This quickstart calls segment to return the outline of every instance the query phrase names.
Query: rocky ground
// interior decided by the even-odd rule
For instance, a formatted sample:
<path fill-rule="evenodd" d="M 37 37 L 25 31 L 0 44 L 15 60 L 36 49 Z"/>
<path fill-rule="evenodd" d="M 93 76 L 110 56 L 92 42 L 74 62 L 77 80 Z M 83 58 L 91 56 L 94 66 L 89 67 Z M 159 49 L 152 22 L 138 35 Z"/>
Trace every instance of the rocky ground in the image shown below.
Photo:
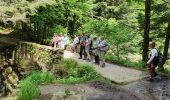
<path fill-rule="evenodd" d="M 40 86 L 40 89 L 42 94 L 39 99 L 40 100 L 141 100 L 138 96 L 133 93 L 130 92 L 126 90 L 121 88 L 121 87 L 109 84 L 104 83 L 104 82 L 97 81 L 93 81 L 86 84 L 68 85 L 63 85 L 59 84 L 55 85 L 48 85 Z"/>
<path fill-rule="evenodd" d="M 85 84 L 69 85 L 64 85 L 60 84 L 46 85 L 40 86 L 41 94 L 39 100 L 170 100 L 170 77 L 163 75 L 158 75 L 154 80 L 153 82 L 150 82 L 145 79 L 127 84 L 128 85 L 120 85 L 110 84 L 99 81 L 92 81 Z"/>
<path fill-rule="evenodd" d="M 170 77 L 163 75 L 158 75 L 154 80 L 153 82 L 149 82 L 145 80 L 138 81 L 124 86 L 122 87 L 127 89 L 128 89 L 128 90 L 137 94 L 141 97 L 142 97 L 142 100 L 170 100 Z"/>

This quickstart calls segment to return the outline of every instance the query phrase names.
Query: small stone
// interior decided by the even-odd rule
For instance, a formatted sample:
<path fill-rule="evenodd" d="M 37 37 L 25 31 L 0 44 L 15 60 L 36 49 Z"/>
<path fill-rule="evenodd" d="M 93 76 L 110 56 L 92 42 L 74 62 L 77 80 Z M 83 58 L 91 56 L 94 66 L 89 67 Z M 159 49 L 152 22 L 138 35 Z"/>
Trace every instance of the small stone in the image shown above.
<path fill-rule="evenodd" d="M 9 67 L 5 69 L 6 73 L 8 74 L 12 73 L 12 69 L 13 68 Z"/>

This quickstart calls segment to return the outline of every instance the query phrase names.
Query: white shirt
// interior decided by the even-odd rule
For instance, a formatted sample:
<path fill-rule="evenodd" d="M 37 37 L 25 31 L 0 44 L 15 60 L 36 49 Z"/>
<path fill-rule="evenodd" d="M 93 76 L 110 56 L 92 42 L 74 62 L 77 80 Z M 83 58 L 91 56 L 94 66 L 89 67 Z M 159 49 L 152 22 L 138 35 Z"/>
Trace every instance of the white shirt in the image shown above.
<path fill-rule="evenodd" d="M 158 52 L 157 49 L 153 48 L 150 53 L 150 58 L 147 63 L 148 64 L 150 64 L 153 60 L 154 58 L 158 56 Z"/>
<path fill-rule="evenodd" d="M 77 44 L 79 41 L 79 37 L 76 37 L 74 40 L 73 44 Z"/>

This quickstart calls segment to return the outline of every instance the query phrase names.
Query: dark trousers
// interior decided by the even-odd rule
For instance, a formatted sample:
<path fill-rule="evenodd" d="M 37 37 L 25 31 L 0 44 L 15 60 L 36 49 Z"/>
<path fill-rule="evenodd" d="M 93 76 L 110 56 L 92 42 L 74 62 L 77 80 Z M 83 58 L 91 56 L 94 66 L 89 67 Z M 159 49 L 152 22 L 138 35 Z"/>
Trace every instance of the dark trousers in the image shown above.
<path fill-rule="evenodd" d="M 95 63 L 99 64 L 100 63 L 99 59 L 99 55 L 95 55 Z"/>
<path fill-rule="evenodd" d="M 88 58 L 87 57 L 87 55 L 85 51 L 85 46 L 80 46 L 80 57 L 81 59 L 84 54 L 84 59 Z"/>

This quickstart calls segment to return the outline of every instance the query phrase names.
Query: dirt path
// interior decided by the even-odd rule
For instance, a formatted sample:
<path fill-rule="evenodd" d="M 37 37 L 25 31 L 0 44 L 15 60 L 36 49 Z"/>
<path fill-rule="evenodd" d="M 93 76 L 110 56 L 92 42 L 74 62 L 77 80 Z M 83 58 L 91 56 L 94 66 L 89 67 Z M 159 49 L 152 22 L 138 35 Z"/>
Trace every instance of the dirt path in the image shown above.
<path fill-rule="evenodd" d="M 65 51 L 64 54 L 64 58 L 70 58 L 74 59 L 78 62 L 82 64 L 89 64 L 93 65 L 93 66 L 96 70 L 99 73 L 104 77 L 109 79 L 115 82 L 120 84 L 124 84 L 136 81 L 144 78 L 145 76 L 146 78 L 146 72 L 143 72 L 138 70 L 127 68 L 120 66 L 112 64 L 106 63 L 106 67 L 104 68 L 99 67 L 99 66 L 83 60 L 82 59 L 78 59 L 79 55 L 74 53 L 74 54 L 69 51 Z"/>

